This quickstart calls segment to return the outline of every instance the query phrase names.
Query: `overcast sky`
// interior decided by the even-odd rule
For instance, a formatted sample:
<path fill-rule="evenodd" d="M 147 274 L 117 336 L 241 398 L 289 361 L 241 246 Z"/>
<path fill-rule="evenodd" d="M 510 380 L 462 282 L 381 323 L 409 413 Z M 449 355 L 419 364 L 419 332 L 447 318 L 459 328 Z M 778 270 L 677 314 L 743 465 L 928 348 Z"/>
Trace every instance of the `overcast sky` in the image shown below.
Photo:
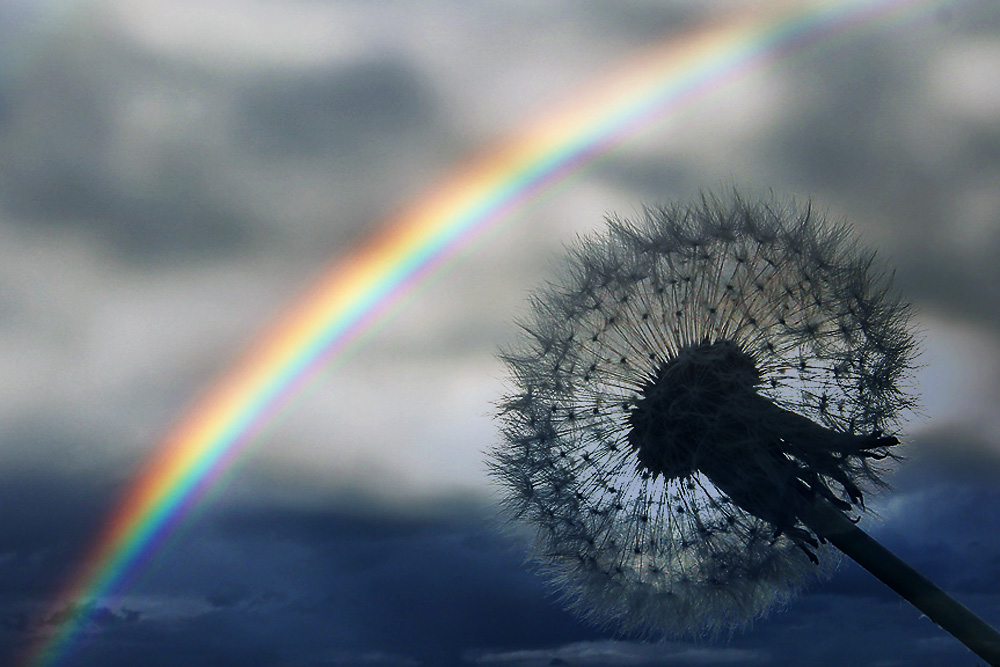
<path fill-rule="evenodd" d="M 523 562 L 523 546 L 496 532 L 483 455 L 498 439 L 491 415 L 505 374 L 494 351 L 514 337 L 527 292 L 549 276 L 564 243 L 603 224 L 602 217 L 733 185 L 807 199 L 834 218 L 846 217 L 897 269 L 897 286 L 913 301 L 925 346 L 918 378 L 923 410 L 906 426 L 907 455 L 890 492 L 870 503 L 881 517 L 869 531 L 996 626 L 1000 617 L 1000 138 L 1000 2 L 959 0 L 917 19 L 844 34 L 818 52 L 784 61 L 719 88 L 506 223 L 406 302 L 362 347 L 327 371 L 256 442 L 213 497 L 135 584 L 93 617 L 87 644 L 66 665 L 380 665 L 974 665 L 972 654 L 852 563 L 732 641 L 647 644 L 581 623 L 562 611 L 545 585 Z M 69 574 L 133 477 L 173 423 L 314 278 L 471 156 L 649 46 L 770 2 L 672 0 L 456 2 L 292 0 L 0 0 L 0 437 L 0 665 L 36 630 L 30 622 Z"/>

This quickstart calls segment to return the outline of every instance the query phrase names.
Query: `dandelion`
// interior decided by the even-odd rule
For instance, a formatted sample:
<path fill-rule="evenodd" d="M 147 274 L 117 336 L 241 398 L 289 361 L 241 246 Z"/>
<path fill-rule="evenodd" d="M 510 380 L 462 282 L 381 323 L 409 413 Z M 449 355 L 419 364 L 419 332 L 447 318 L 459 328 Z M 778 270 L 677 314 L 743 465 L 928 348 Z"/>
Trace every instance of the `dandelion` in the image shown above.
<path fill-rule="evenodd" d="M 987 645 L 987 660 L 1000 656 L 995 632 L 856 528 L 868 493 L 883 486 L 887 465 L 897 458 L 901 422 L 914 406 L 911 383 L 917 349 L 908 307 L 892 289 L 891 274 L 857 243 L 847 225 L 826 223 L 806 207 L 705 196 L 699 205 L 649 209 L 639 224 L 612 217 L 607 235 L 584 240 L 572 250 L 563 281 L 535 293 L 521 343 L 503 353 L 514 387 L 499 408 L 504 443 L 491 454 L 491 472 L 504 488 L 506 510 L 535 527 L 534 558 L 560 590 L 571 609 L 593 621 L 634 633 L 672 636 L 732 633 L 782 603 L 807 581 L 833 572 L 839 548 L 903 594 L 955 604 L 959 634 L 971 626 Z M 924 607 L 920 609 L 957 635 Z"/>

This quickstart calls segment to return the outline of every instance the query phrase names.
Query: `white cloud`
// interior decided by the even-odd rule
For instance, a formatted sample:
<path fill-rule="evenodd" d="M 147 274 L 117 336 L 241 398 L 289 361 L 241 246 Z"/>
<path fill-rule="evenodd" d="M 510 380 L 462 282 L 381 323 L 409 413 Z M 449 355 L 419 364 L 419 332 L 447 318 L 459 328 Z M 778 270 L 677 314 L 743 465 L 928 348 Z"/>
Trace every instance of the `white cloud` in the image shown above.
<path fill-rule="evenodd" d="M 918 420 L 913 430 L 916 434 L 925 429 L 938 430 L 957 428 L 966 433 L 978 434 L 991 441 L 1000 426 L 1000 421 L 995 408 L 1000 392 L 1000 342 L 993 331 L 969 322 L 959 322 L 929 312 L 921 314 L 919 322 L 923 329 L 924 341 L 923 356 L 918 360 L 922 365 L 917 374 L 917 387 L 921 396 L 921 412 L 926 416 Z"/>

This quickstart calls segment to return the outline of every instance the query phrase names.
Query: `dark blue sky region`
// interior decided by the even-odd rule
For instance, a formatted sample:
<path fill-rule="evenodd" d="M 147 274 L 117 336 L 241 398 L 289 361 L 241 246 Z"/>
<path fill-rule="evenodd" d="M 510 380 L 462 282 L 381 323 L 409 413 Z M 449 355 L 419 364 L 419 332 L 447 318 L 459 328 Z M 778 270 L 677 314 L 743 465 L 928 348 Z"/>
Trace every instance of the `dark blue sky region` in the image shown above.
<path fill-rule="evenodd" d="M 357 499 L 331 507 L 290 509 L 261 506 L 230 506 L 223 500 L 210 514 L 195 520 L 122 597 L 91 614 L 84 641 L 69 664 L 90 665 L 549 665 L 860 664 L 976 665 L 975 657 L 857 565 L 845 561 L 831 580 L 815 583 L 789 605 L 729 640 L 644 642 L 582 624 L 562 610 L 551 590 L 525 563 L 520 543 L 498 531 L 494 514 L 459 499 L 416 513 L 373 511 L 370 501 Z M 871 530 L 883 543 L 987 619 L 1000 615 L 1000 516 L 990 511 L 1000 500 L 995 481 L 997 467 L 941 466 L 936 460 L 912 464 L 896 477 L 895 494 L 904 506 Z M 29 623 L 17 605 L 32 593 L 52 587 L 66 562 L 71 544 L 88 535 L 97 508 L 70 493 L 30 498 L 40 479 L 30 486 L 5 489 L 4 507 L 35 507 L 24 515 L 31 527 L 6 520 L 4 553 L 20 553 L 20 559 L 8 559 L 0 576 L 0 639 L 5 646 L 16 646 L 27 636 Z"/>

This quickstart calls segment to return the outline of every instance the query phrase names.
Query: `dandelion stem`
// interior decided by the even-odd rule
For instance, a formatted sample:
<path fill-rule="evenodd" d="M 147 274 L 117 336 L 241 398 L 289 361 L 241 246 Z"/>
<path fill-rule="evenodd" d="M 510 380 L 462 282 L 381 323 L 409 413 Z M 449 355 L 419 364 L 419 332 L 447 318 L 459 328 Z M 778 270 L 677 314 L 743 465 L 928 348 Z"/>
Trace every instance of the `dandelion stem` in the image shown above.
<path fill-rule="evenodd" d="M 921 611 L 933 622 L 951 634 L 977 655 L 995 667 L 1000 666 L 1000 633 L 863 531 L 840 511 L 822 500 L 813 504 L 801 517 L 808 527 L 846 554 Z"/>

